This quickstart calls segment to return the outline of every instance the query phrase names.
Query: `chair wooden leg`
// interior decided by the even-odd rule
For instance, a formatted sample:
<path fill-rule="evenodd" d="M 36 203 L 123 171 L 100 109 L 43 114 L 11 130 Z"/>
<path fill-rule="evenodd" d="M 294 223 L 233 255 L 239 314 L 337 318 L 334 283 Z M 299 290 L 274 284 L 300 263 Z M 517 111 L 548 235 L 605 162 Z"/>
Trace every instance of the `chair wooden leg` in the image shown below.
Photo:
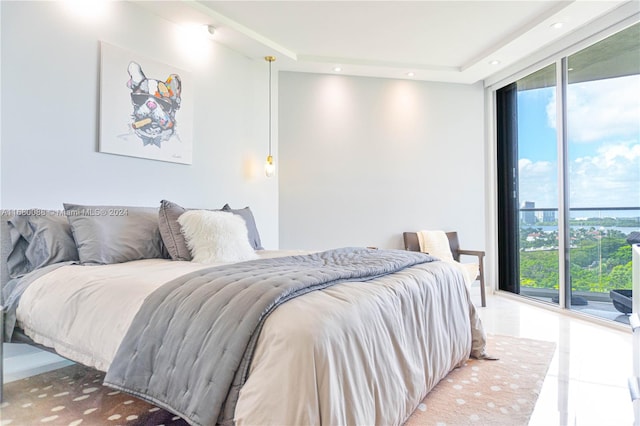
<path fill-rule="evenodd" d="M 480 282 L 481 298 L 481 305 L 482 307 L 486 307 L 486 300 L 485 287 L 484 274 L 483 261 L 479 261 L 479 278 Z"/>

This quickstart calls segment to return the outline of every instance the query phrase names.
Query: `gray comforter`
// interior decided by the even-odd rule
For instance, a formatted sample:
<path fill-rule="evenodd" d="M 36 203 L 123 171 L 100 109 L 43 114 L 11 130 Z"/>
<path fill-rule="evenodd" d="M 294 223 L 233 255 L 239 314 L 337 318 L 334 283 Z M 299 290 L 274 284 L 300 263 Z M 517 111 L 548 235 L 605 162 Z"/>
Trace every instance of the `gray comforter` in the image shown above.
<path fill-rule="evenodd" d="M 136 316 L 105 378 L 106 385 L 131 393 L 178 414 L 194 425 L 232 424 L 239 390 L 246 380 L 256 342 L 265 319 L 276 307 L 292 298 L 345 281 L 365 281 L 434 259 L 422 253 L 394 250 L 340 249 L 310 255 L 252 261 L 208 269 L 185 275 L 163 286 L 149 296 Z"/>

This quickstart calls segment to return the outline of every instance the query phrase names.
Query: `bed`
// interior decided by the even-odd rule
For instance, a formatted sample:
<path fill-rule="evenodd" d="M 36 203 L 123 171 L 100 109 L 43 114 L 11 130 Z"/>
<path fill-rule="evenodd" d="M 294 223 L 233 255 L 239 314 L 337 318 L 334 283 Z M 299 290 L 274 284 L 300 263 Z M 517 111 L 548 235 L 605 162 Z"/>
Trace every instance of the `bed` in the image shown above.
<path fill-rule="evenodd" d="M 159 208 L 65 205 L 64 213 L 23 214 L 19 219 L 3 220 L 3 298 L 5 306 L 5 340 L 16 339 L 21 335 L 74 361 L 107 372 L 104 384 L 130 393 L 176 413 L 193 425 L 228 424 L 403 424 L 424 397 L 443 377 L 470 357 L 483 357 L 485 335 L 460 271 L 423 253 L 350 247 L 311 253 L 263 250 L 250 209 L 189 210 L 164 200 Z M 17 278 L 7 279 L 8 271 L 27 271 Z"/>

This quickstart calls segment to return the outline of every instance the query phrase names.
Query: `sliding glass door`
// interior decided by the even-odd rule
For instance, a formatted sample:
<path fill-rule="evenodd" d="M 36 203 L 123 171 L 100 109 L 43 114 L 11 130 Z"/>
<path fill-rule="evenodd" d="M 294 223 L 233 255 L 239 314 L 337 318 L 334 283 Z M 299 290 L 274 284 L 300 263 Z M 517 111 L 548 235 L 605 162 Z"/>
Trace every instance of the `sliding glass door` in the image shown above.
<path fill-rule="evenodd" d="M 553 303 L 559 302 L 558 224 L 558 154 L 556 130 L 554 125 L 556 113 L 556 64 L 552 64 L 517 82 L 518 90 L 518 187 L 519 227 L 518 232 L 520 248 L 519 255 L 520 268 L 521 294 L 533 297 Z"/>
<path fill-rule="evenodd" d="M 627 319 L 623 312 L 612 305 L 611 300 L 620 300 L 624 305 L 624 297 L 629 295 L 632 281 L 631 268 L 631 247 L 625 240 L 631 232 L 640 230 L 640 23 L 567 57 L 566 123 L 567 133 L 570 244 L 570 268 L 572 308 L 602 317 L 623 322 Z"/>
<path fill-rule="evenodd" d="M 601 317 L 625 322 L 627 318 L 618 303 L 631 287 L 631 248 L 626 239 L 631 232 L 640 230 L 640 24 L 636 24 L 570 56 L 563 58 L 497 91 L 498 195 L 498 232 L 500 289 Z"/>
<path fill-rule="evenodd" d="M 555 126 L 556 102 L 556 64 L 554 63 L 498 91 L 499 128 L 498 141 L 499 162 L 501 167 L 500 198 L 502 202 L 500 206 L 500 272 L 502 289 L 557 304 L 559 293 L 558 232 L 557 214 L 558 210 L 558 165 L 557 138 Z"/>

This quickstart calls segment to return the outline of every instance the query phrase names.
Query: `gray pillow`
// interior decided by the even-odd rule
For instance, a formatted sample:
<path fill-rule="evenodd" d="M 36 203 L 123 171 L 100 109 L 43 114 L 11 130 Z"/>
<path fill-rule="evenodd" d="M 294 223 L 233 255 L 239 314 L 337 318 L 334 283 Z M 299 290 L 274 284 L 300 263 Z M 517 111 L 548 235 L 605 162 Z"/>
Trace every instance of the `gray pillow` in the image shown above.
<path fill-rule="evenodd" d="M 158 223 L 158 209 L 146 207 L 106 206 L 85 206 L 65 203 L 64 207 L 73 235 L 79 255 L 80 263 L 85 264 L 111 264 L 142 259 L 163 258 L 163 246 Z"/>
<path fill-rule="evenodd" d="M 160 234 L 166 248 L 170 256 L 174 260 L 190 261 L 192 258 L 190 251 L 187 246 L 184 236 L 181 231 L 181 227 L 177 220 L 187 209 L 182 207 L 175 203 L 165 200 L 161 200 L 158 221 Z"/>
<path fill-rule="evenodd" d="M 7 221 L 11 243 L 11 248 L 7 260 L 9 276 L 13 278 L 21 276 L 34 270 L 54 263 L 80 260 L 71 229 L 66 217 L 62 212 L 37 209 L 26 210 L 27 214 L 16 215 Z"/>
<path fill-rule="evenodd" d="M 245 220 L 248 232 L 249 241 L 254 249 L 255 250 L 262 250 L 265 248 L 262 247 L 260 238 L 255 221 L 254 217 L 249 207 L 246 207 L 242 209 L 231 209 L 229 205 L 225 204 L 222 209 L 222 211 L 230 212 L 240 216 Z"/>

